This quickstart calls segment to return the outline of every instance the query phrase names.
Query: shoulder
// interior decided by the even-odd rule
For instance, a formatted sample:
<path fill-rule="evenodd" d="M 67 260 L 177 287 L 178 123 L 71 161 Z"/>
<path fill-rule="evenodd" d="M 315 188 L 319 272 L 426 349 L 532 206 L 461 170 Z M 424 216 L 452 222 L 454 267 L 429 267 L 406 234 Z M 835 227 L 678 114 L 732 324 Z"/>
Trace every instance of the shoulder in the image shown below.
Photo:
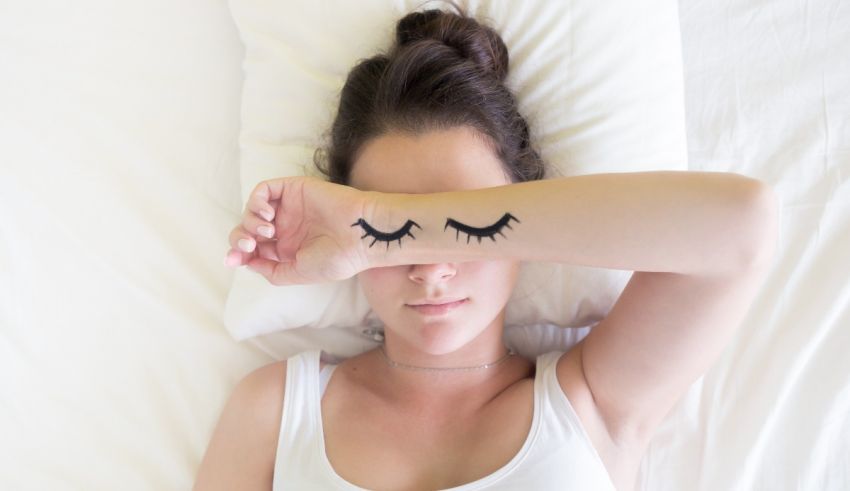
<path fill-rule="evenodd" d="M 270 451 L 272 461 L 277 450 L 277 443 L 283 406 L 284 394 L 286 390 L 286 359 L 267 364 L 251 372 L 243 377 L 236 386 L 228 404 L 232 404 L 239 417 L 241 431 L 247 431 L 248 437 L 254 437 L 257 444 Z"/>
<path fill-rule="evenodd" d="M 284 399 L 287 368 L 287 361 L 283 360 L 270 363 L 254 370 L 243 377 L 237 384 L 228 402 L 225 411 L 231 410 L 239 421 L 240 431 L 247 431 L 247 435 L 256 435 L 258 442 L 263 439 L 262 444 L 275 448 L 280 427 Z"/>
<path fill-rule="evenodd" d="M 223 489 L 266 489 L 271 486 L 282 412 L 286 375 L 286 360 L 265 365 L 247 374 L 237 383 L 222 412 L 198 471 L 194 490 Z"/>
<path fill-rule="evenodd" d="M 247 407 L 260 403 L 270 403 L 277 400 L 277 406 L 282 406 L 287 370 L 287 360 L 280 360 L 260 367 L 244 376 L 237 385 L 234 391 L 234 397 L 240 397 Z"/>
<path fill-rule="evenodd" d="M 235 407 L 243 419 L 243 425 L 247 423 L 267 438 L 264 445 L 271 446 L 275 449 L 280 428 L 284 399 L 287 374 L 287 360 L 280 360 L 260 367 L 244 376 L 239 382 L 233 392 L 232 399 Z"/>

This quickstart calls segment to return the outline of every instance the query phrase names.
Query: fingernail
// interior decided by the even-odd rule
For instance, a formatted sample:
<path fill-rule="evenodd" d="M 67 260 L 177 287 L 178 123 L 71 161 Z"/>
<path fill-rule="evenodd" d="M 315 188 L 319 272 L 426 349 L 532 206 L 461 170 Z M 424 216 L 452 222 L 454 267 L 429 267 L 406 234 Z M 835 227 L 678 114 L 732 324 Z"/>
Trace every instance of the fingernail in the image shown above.
<path fill-rule="evenodd" d="M 238 245 L 241 250 L 245 252 L 252 252 L 254 249 L 254 243 L 252 240 L 248 239 L 241 239 L 238 241 Z"/>
<path fill-rule="evenodd" d="M 268 238 L 272 238 L 273 236 L 273 228 L 269 226 L 260 226 L 257 228 L 257 232 L 261 235 Z"/>
<path fill-rule="evenodd" d="M 270 221 L 272 220 L 273 216 L 269 211 L 265 210 L 261 210 L 260 213 L 260 214 L 265 220 Z"/>

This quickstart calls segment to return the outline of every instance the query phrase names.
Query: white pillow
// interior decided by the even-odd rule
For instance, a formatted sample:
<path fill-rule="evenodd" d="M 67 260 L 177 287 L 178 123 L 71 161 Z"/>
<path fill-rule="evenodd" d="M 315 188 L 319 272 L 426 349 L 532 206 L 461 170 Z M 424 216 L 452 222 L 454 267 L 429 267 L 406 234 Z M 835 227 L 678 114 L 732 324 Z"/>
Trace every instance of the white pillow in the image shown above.
<path fill-rule="evenodd" d="M 460 1 L 470 15 L 496 28 L 510 51 L 510 69 L 506 83 L 513 90 L 538 148 L 550 167 L 547 177 L 656 170 L 687 170 L 687 162 L 682 63 L 677 2 L 673 0 L 608 0 L 602 5 L 595 0 L 573 0 L 568 2 L 503 0 L 488 2 Z M 451 9 L 446 3 L 405 0 L 385 0 L 276 2 L 255 0 L 230 0 L 231 10 L 246 49 L 240 139 L 242 204 L 259 180 L 304 174 L 322 177 L 312 164 L 313 151 L 323 143 L 336 111 L 339 92 L 353 64 L 391 46 L 396 22 L 409 11 L 431 8 Z M 317 338 L 305 330 L 298 350 L 319 349 L 340 356 L 350 356 L 374 347 L 363 343 L 360 329 L 382 325 L 369 306 L 356 278 L 333 283 L 276 287 L 245 267 L 236 270 L 223 317 L 228 330 L 236 340 L 294 328 L 333 328 L 356 330 L 352 335 Z M 521 266 L 518 283 L 506 311 L 505 328 L 544 323 L 567 327 L 587 326 L 605 317 L 633 272 L 555 263 L 527 262 Z"/>

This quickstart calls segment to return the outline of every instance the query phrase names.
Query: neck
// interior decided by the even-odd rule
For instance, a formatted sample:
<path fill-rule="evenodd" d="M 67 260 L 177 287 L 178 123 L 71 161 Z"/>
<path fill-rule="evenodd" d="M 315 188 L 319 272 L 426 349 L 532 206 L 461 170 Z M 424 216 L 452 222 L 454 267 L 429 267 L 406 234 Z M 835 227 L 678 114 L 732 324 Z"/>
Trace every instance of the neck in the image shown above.
<path fill-rule="evenodd" d="M 383 358 L 389 366 L 405 370 L 410 370 L 422 372 L 450 372 L 454 373 L 465 372 L 476 370 L 482 370 L 492 368 L 505 361 L 511 356 L 517 354 L 511 349 L 506 347 L 506 351 L 498 360 L 488 363 L 470 366 L 458 367 L 444 367 L 422 366 L 411 365 L 404 363 L 400 363 L 393 360 L 388 356 L 384 344 L 378 348 Z"/>
<path fill-rule="evenodd" d="M 373 364 L 377 374 L 375 379 L 380 381 L 389 397 L 400 403 L 423 404 L 435 404 L 440 400 L 450 404 L 459 399 L 469 398 L 476 393 L 485 395 L 493 390 L 502 391 L 506 383 L 511 383 L 516 376 L 518 355 L 510 356 L 498 363 L 494 364 L 508 354 L 508 349 L 501 340 L 501 330 L 495 342 L 483 333 L 476 340 L 457 350 L 442 354 L 435 350 L 425 351 L 410 346 L 402 341 L 397 342 L 389 331 L 384 347 L 388 359 L 398 364 L 437 369 L 433 370 L 411 369 L 392 365 L 378 349 L 373 350 Z M 475 367 L 492 363 L 492 367 L 469 370 L 438 370 L 442 368 Z"/>

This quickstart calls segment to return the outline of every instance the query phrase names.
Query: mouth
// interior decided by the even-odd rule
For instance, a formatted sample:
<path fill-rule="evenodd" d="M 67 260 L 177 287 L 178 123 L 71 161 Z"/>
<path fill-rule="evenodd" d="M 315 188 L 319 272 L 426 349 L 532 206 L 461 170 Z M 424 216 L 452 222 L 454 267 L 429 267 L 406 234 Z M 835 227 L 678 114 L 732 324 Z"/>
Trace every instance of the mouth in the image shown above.
<path fill-rule="evenodd" d="M 406 306 L 423 315 L 439 315 L 448 313 L 455 310 L 468 302 L 468 298 L 464 298 L 456 301 L 449 301 L 445 303 L 435 304 L 424 304 L 414 305 L 406 304 Z"/>

